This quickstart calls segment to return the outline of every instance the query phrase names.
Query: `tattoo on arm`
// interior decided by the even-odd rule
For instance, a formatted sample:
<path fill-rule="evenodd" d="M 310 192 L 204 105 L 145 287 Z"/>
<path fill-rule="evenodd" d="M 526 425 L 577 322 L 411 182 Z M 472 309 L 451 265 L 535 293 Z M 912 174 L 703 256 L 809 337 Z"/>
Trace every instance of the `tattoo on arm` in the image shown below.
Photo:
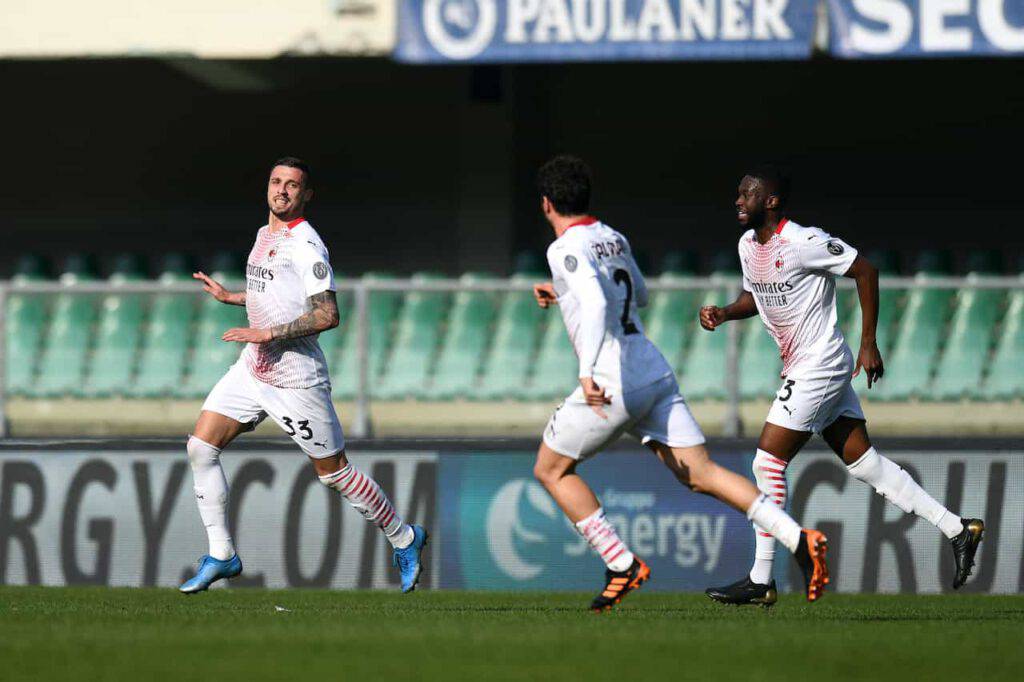
<path fill-rule="evenodd" d="M 339 315 L 335 291 L 324 291 L 308 298 L 313 309 L 291 322 L 271 328 L 271 336 L 272 340 L 283 339 L 291 339 L 316 334 L 337 326 L 339 322 Z"/>

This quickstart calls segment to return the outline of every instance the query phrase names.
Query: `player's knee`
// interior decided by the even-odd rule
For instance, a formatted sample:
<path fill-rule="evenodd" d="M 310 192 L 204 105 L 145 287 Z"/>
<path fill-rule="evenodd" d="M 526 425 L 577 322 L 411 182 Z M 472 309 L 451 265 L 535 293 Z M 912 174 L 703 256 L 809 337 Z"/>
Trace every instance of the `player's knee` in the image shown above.
<path fill-rule="evenodd" d="M 193 469 L 209 467 L 215 465 L 219 462 L 220 449 L 215 447 L 196 437 L 190 435 L 188 439 L 186 448 L 190 464 Z"/>

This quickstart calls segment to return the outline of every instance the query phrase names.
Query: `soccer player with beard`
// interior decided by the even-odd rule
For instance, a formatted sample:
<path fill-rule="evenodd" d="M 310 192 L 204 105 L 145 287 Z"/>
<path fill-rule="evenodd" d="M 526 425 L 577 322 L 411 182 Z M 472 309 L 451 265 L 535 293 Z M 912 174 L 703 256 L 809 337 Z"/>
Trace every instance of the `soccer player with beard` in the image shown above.
<path fill-rule="evenodd" d="M 746 230 L 738 242 L 744 288 L 738 299 L 727 307 L 707 306 L 700 310 L 699 323 L 710 332 L 726 322 L 759 315 L 779 347 L 783 365 L 781 386 L 762 430 L 752 468 L 759 489 L 784 508 L 787 490 L 784 470 L 813 434 L 818 432 L 845 464 L 850 474 L 866 483 L 907 514 L 913 512 L 936 526 L 951 542 L 955 566 L 954 589 L 962 586 L 971 572 L 985 526 L 981 519 L 963 519 L 944 508 L 903 469 L 873 448 L 858 397 L 852 386 L 852 379 L 864 370 L 869 388 L 884 376 L 883 362 L 875 340 L 879 303 L 877 270 L 851 246 L 815 227 L 803 227 L 787 217 L 788 178 L 774 167 L 764 167 L 743 177 L 735 204 L 739 222 Z M 722 603 L 772 605 L 776 600 L 775 582 L 772 578 L 775 540 L 755 527 L 756 549 L 752 572 L 735 583 L 705 591 L 713 599 Z M 835 276 L 855 279 L 862 312 L 862 341 L 855 359 L 838 326 L 835 297 Z"/>
<path fill-rule="evenodd" d="M 267 187 L 268 223 L 259 229 L 247 262 L 245 292 L 230 292 L 203 272 L 194 273 L 205 291 L 222 303 L 245 306 L 250 327 L 226 330 L 222 341 L 247 343 L 239 359 L 209 393 L 187 445 L 198 508 L 209 539 L 209 553 L 201 557 L 196 575 L 180 586 L 180 591 L 189 594 L 206 590 L 215 581 L 236 576 L 243 571 L 227 523 L 228 486 L 220 461 L 221 451 L 238 436 L 270 416 L 308 456 L 322 484 L 337 491 L 368 520 L 379 527 L 393 547 L 395 563 L 399 568 L 403 593 L 415 589 L 421 570 L 420 556 L 428 535 L 421 526 L 405 524 L 378 483 L 346 460 L 343 432 L 333 405 L 326 361 L 317 341 L 318 334 L 339 325 L 334 282 L 327 249 L 312 225 L 302 215 L 313 194 L 308 165 L 290 156 L 273 163 Z"/>
<path fill-rule="evenodd" d="M 546 253 L 553 281 L 534 285 L 534 296 L 542 309 L 557 304 L 579 360 L 579 386 L 555 411 L 544 430 L 533 473 L 607 566 L 604 587 L 591 603 L 592 611 L 608 611 L 649 578 L 650 568 L 629 550 L 605 515 L 597 497 L 576 471 L 578 464 L 628 433 L 640 439 L 664 462 L 681 483 L 694 491 L 711 495 L 742 512 L 760 528 L 782 541 L 792 553 L 803 571 L 808 601 L 817 600 L 828 580 L 825 536 L 817 530 L 804 530 L 747 479 L 710 461 L 701 431 L 681 394 L 671 367 L 645 334 L 636 310 L 647 303 L 647 289 L 625 236 L 588 214 L 591 186 L 589 168 L 576 157 L 558 156 L 540 168 L 538 180 L 542 210 L 556 237 Z"/>

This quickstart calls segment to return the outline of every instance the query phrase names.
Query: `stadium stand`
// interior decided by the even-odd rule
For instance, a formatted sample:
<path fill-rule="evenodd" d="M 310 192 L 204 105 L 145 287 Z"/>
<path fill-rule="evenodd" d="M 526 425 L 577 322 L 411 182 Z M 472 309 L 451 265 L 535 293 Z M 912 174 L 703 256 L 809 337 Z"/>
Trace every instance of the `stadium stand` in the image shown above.
<path fill-rule="evenodd" d="M 10 395 L 31 398 L 65 397 L 202 398 L 238 356 L 240 345 L 221 342 L 224 330 L 245 324 L 244 308 L 220 304 L 211 298 L 182 293 L 122 294 L 115 288 L 147 276 L 135 256 L 114 257 L 107 270 L 114 291 L 103 296 L 63 293 L 48 296 L 19 292 L 26 283 L 47 281 L 45 260 L 29 254 L 18 262 L 7 301 L 5 377 Z M 374 398 L 388 400 L 502 400 L 545 401 L 560 398 L 575 387 L 576 360 L 557 311 L 539 309 L 528 292 L 376 292 L 369 297 L 370 387 Z M 878 343 L 887 364 L 886 378 L 869 397 L 890 401 L 1006 401 L 1024 396 L 1024 290 L 919 288 L 906 291 L 882 288 Z M 675 369 L 688 399 L 725 399 L 726 332 L 702 333 L 695 314 L 700 305 L 727 303 L 724 288 L 652 291 L 650 305 L 641 311 L 647 331 Z M 777 390 L 780 363 L 774 343 L 757 318 L 740 323 L 740 392 L 744 401 L 768 398 Z M 331 370 L 335 398 L 353 399 L 358 381 L 355 309 L 352 294 L 339 293 L 340 327 L 319 337 Z M 660 276 L 648 278 L 651 283 L 684 281 L 698 269 L 695 256 L 685 251 L 664 255 Z M 839 315 L 852 348 L 859 347 L 861 313 L 854 291 L 840 291 Z M 172 252 L 161 259 L 154 271 L 160 283 L 191 282 L 189 258 Z M 949 254 L 923 251 L 916 261 L 915 277 L 922 283 L 952 270 Z M 969 277 L 1000 273 L 1000 254 L 973 251 L 962 260 Z M 59 282 L 94 281 L 96 269 L 91 258 L 70 257 L 60 270 Z M 517 284 L 536 282 L 541 258 L 526 251 L 517 258 Z M 240 260 L 231 254 L 218 254 L 213 260 L 215 278 L 238 280 Z M 736 276 L 737 264 L 733 252 L 722 252 L 711 261 L 714 275 Z M 869 254 L 885 276 L 896 274 L 897 255 L 886 252 Z M 488 274 L 467 273 L 461 278 L 466 284 L 490 279 Z M 373 271 L 363 276 L 366 281 L 388 280 L 392 275 Z M 421 272 L 413 281 L 428 281 L 438 276 Z"/>

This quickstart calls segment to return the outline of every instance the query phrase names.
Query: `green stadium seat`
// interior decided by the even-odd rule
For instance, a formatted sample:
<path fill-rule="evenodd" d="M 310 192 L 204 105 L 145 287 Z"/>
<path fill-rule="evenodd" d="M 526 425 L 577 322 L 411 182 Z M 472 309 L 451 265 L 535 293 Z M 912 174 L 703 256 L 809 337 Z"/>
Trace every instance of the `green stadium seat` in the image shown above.
<path fill-rule="evenodd" d="M 949 309 L 954 293 L 951 289 L 918 288 L 910 291 L 905 305 L 900 315 L 893 350 L 886 362 L 886 375 L 876 390 L 872 388 L 872 397 L 885 400 L 905 400 L 913 397 L 928 398 L 932 373 L 937 363 Z M 930 275 L 920 272 L 916 278 L 923 284 L 927 283 Z"/>
<path fill-rule="evenodd" d="M 933 386 L 933 398 L 942 399 L 978 398 L 981 394 L 981 378 L 988 361 L 1002 302 L 1006 296 L 1003 290 L 965 288 L 959 291 L 951 325 L 946 335 L 947 341 L 939 361 Z"/>
<path fill-rule="evenodd" d="M 973 250 L 968 253 L 966 260 L 966 272 L 982 275 L 998 275 L 1002 273 L 1002 255 L 998 251 L 988 250 Z"/>
<path fill-rule="evenodd" d="M 982 385 L 979 397 L 988 400 L 1005 400 L 1024 397 L 1024 330 L 1024 289 L 1017 289 L 1010 292 L 1008 305 L 998 335 L 995 350 L 988 368 L 987 377 Z"/>
<path fill-rule="evenodd" d="M 221 336 L 229 328 L 248 326 L 244 307 L 220 303 L 210 296 L 204 294 L 199 307 L 190 366 L 184 381 L 173 391 L 177 397 L 195 398 L 204 397 L 239 357 L 244 344 L 222 341 Z M 214 271 L 210 276 L 219 281 L 231 279 L 227 272 Z"/>
<path fill-rule="evenodd" d="M 132 279 L 142 279 L 144 271 L 140 257 L 136 254 L 130 253 L 123 253 L 115 255 L 111 263 L 111 267 L 110 272 L 111 276 L 118 275 Z"/>
<path fill-rule="evenodd" d="M 462 291 L 455 295 L 449 316 L 448 326 L 441 348 L 429 395 L 433 399 L 451 399 L 468 395 L 474 387 L 483 362 L 496 312 L 496 295 L 490 292 L 472 291 Z M 490 276 L 468 273 L 461 278 L 464 282 L 486 281 Z"/>
<path fill-rule="evenodd" d="M 945 275 L 949 275 L 952 271 L 952 261 L 949 252 L 936 250 L 925 250 L 919 253 L 915 264 L 916 274 Z"/>
<path fill-rule="evenodd" d="M 536 252 L 527 250 L 523 250 L 516 254 L 513 265 L 513 272 L 518 275 L 522 275 L 531 277 L 538 276 L 550 276 L 549 270 L 547 264 L 546 259 Z"/>
<path fill-rule="evenodd" d="M 469 393 L 469 397 L 482 400 L 502 399 L 508 397 L 517 398 L 522 395 L 532 372 L 542 322 L 546 320 L 546 315 L 558 316 L 557 310 L 539 308 L 530 291 L 513 291 L 504 295 L 499 310 L 492 345 L 486 357 L 480 383 Z M 517 276 L 514 281 L 524 284 L 533 283 L 533 277 Z"/>
<path fill-rule="evenodd" d="M 161 258 L 158 267 L 158 272 L 159 276 L 172 276 L 182 278 L 190 278 L 193 271 L 189 258 L 185 254 L 178 252 L 167 252 Z"/>
<path fill-rule="evenodd" d="M 16 293 L 20 284 L 41 280 L 41 268 L 33 267 L 24 267 L 19 263 L 19 273 L 12 279 L 13 289 L 8 296 L 5 325 L 6 361 L 5 375 L 7 391 L 13 395 L 25 395 L 31 393 L 35 385 L 35 377 L 47 320 L 47 297 L 39 294 Z"/>
<path fill-rule="evenodd" d="M 578 386 L 579 363 L 561 317 L 556 308 L 550 311 L 541 339 L 531 382 L 523 391 L 522 397 L 529 400 L 542 400 L 566 397 Z"/>
<path fill-rule="evenodd" d="M 392 350 L 374 394 L 384 399 L 421 398 L 427 394 L 428 379 L 440 340 L 442 327 L 451 295 L 444 292 L 414 291 L 407 294 L 397 318 Z M 443 278 L 442 276 L 428 273 L 418 273 L 411 278 L 414 283 L 423 283 Z"/>
<path fill-rule="evenodd" d="M 698 267 L 698 261 L 697 254 L 691 251 L 669 251 L 663 257 L 661 261 L 661 275 L 687 276 L 696 274 Z"/>
<path fill-rule="evenodd" d="M 729 250 L 721 250 L 717 252 L 712 256 L 710 269 L 713 274 L 730 276 L 737 275 L 741 272 L 738 254 L 736 248 Z"/>
<path fill-rule="evenodd" d="M 12 279 L 22 277 L 23 281 L 42 280 L 48 278 L 48 271 L 43 257 L 38 254 L 23 254 L 17 258 Z"/>
<path fill-rule="evenodd" d="M 402 293 L 392 291 L 375 291 L 370 294 L 368 303 L 369 335 L 369 387 L 371 395 L 375 393 L 392 340 L 392 331 L 402 300 Z M 353 303 L 351 318 L 342 331 L 341 352 L 334 357 L 335 366 L 330 367 L 334 398 L 352 399 L 357 393 L 359 376 L 358 357 L 358 329 L 355 306 Z M 368 272 L 361 278 L 365 281 L 394 279 L 391 274 L 379 272 Z"/>
<path fill-rule="evenodd" d="M 674 290 L 651 291 L 648 307 L 640 309 L 647 335 L 660 350 L 675 372 L 679 375 L 683 365 L 685 348 L 695 331 L 699 329 L 698 316 L 702 292 L 696 289 Z M 671 273 L 661 275 L 660 281 L 664 283 L 684 281 L 685 277 Z"/>
<path fill-rule="evenodd" d="M 752 399 L 769 397 L 777 391 L 781 382 L 780 375 L 782 365 L 777 344 L 758 317 L 753 317 L 738 323 L 744 327 L 741 332 L 739 365 L 740 373 L 740 394 L 743 399 Z"/>
<path fill-rule="evenodd" d="M 722 327 L 713 332 L 708 332 L 697 325 L 685 356 L 681 380 L 681 388 L 683 395 L 690 399 L 720 399 L 725 397 L 726 352 L 727 346 L 727 326 Z M 716 289 L 705 292 L 699 306 L 710 305 L 722 306 L 728 303 L 725 290 Z"/>
<path fill-rule="evenodd" d="M 144 315 L 144 296 L 137 294 L 111 294 L 103 297 L 100 303 L 99 323 L 96 330 L 94 351 L 86 371 L 85 380 L 80 393 L 87 397 L 104 397 L 124 394 L 130 385 L 139 348 Z M 139 280 L 138 271 L 132 271 L 129 263 L 122 263 L 126 272 L 113 275 L 109 280 L 112 285 Z"/>
<path fill-rule="evenodd" d="M 183 383 L 192 335 L 192 322 L 197 296 L 190 294 L 171 294 L 158 294 L 153 297 L 148 324 L 143 331 L 142 349 L 137 376 L 127 390 L 128 395 L 139 397 L 152 397 L 176 394 Z M 162 265 L 161 281 L 169 283 L 191 280 L 191 276 L 168 264 L 166 258 Z"/>
<path fill-rule="evenodd" d="M 34 397 L 55 397 L 63 395 L 80 393 L 86 367 L 93 327 L 97 316 L 96 296 L 90 295 L 63 293 L 57 295 L 54 302 L 50 325 L 45 335 L 37 380 L 26 393 Z M 69 263 L 72 270 L 61 275 L 61 281 L 68 284 L 91 279 L 88 269 L 82 261 Z"/>
<path fill-rule="evenodd" d="M 64 260 L 63 267 L 60 268 L 61 278 L 73 276 L 82 280 L 91 280 L 95 279 L 97 270 L 95 264 L 95 259 L 91 255 L 78 253 L 74 253 L 67 256 Z"/>

